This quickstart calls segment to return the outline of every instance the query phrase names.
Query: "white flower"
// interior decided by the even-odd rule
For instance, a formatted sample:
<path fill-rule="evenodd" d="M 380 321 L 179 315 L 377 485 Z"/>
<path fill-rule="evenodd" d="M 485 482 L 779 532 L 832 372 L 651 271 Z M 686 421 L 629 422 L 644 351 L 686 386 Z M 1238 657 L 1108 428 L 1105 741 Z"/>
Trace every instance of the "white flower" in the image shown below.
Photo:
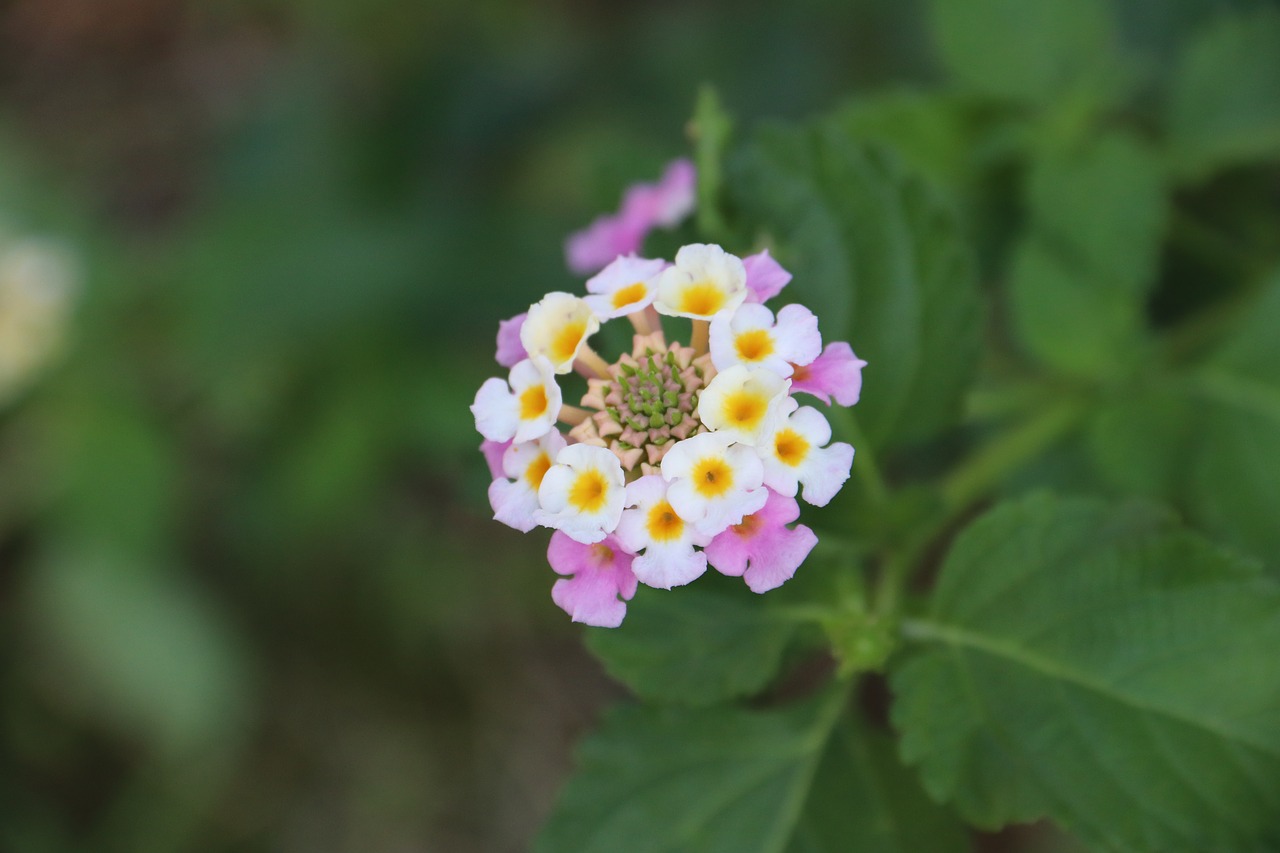
<path fill-rule="evenodd" d="M 644 551 L 632 562 L 632 569 L 638 580 L 652 587 L 667 589 L 689 583 L 705 572 L 708 563 L 705 555 L 694 547 L 708 545 L 711 538 L 702 535 L 675 510 L 667 498 L 668 484 L 659 475 L 647 475 L 626 486 L 626 506 L 616 532 L 617 537 L 628 550 L 637 553 Z"/>
<path fill-rule="evenodd" d="M 598 543 L 616 529 L 622 512 L 625 495 L 625 477 L 618 458 L 608 449 L 592 445 L 576 444 L 564 448 L 556 455 L 555 462 L 542 478 L 538 493 L 539 509 L 535 515 L 536 523 L 560 530 L 574 540 L 584 544 Z"/>
<path fill-rule="evenodd" d="M 803 486 L 802 498 L 812 505 L 825 506 L 849 477 L 855 449 L 847 443 L 836 443 L 823 447 L 831 439 L 831 428 L 822 414 L 812 407 L 803 407 L 795 411 L 759 448 L 764 468 L 764 482 L 770 488 L 788 497 L 795 496 L 799 487 Z"/>
<path fill-rule="evenodd" d="M 617 258 L 598 274 L 586 282 L 586 289 L 591 294 L 584 299 L 601 320 L 611 319 L 642 310 L 653 302 L 659 277 L 666 264 L 663 260 L 649 260 L 630 255 Z"/>
<path fill-rule="evenodd" d="M 677 251 L 674 265 L 664 270 L 659 280 L 654 305 L 660 314 L 704 320 L 709 320 L 719 312 L 736 309 L 746 298 L 747 294 L 745 267 L 740 259 L 724 251 L 720 246 L 707 244 L 690 244 Z"/>
<path fill-rule="evenodd" d="M 784 306 L 776 317 L 766 306 L 756 303 L 745 303 L 733 312 L 722 312 L 712 320 L 710 328 L 710 351 L 715 367 L 722 371 L 739 364 L 766 368 L 783 377 L 790 377 L 794 365 L 807 365 L 817 358 L 821 351 L 821 340 L 816 316 L 806 308 L 795 304 Z"/>
<path fill-rule="evenodd" d="M 536 524 L 533 516 L 538 509 L 538 491 L 543 478 L 559 452 L 565 448 L 567 442 L 558 430 L 553 429 L 538 440 L 513 444 L 503 453 L 502 464 L 504 478 L 494 479 L 488 492 L 495 519 L 517 530 L 528 533 Z"/>
<path fill-rule="evenodd" d="M 591 307 L 582 298 L 561 292 L 552 292 L 530 307 L 527 317 L 520 331 L 520 340 L 529 355 L 546 357 L 555 373 L 564 374 L 571 371 L 588 338 L 599 329 L 600 323 Z"/>
<path fill-rule="evenodd" d="M 735 365 L 717 374 L 700 394 L 697 411 L 698 418 L 708 428 L 741 443 L 754 446 L 760 442 L 781 423 L 787 410 L 795 404 L 787 394 L 791 382 L 768 369 Z"/>
<path fill-rule="evenodd" d="M 759 456 L 748 446 L 733 443 L 733 439 L 720 433 L 713 432 L 700 434 L 676 443 L 664 456 L 661 463 L 661 474 L 670 484 L 666 497 L 680 518 L 695 526 L 700 535 L 713 536 L 762 508 L 767 498 L 767 491 L 763 486 L 763 468 Z"/>
<path fill-rule="evenodd" d="M 556 383 L 550 365 L 544 357 L 522 360 L 510 369 L 508 381 L 490 377 L 480 388 L 471 407 L 478 431 L 487 439 L 501 442 L 511 440 L 523 442 L 539 438 L 553 429 L 562 405 L 562 394 Z"/>

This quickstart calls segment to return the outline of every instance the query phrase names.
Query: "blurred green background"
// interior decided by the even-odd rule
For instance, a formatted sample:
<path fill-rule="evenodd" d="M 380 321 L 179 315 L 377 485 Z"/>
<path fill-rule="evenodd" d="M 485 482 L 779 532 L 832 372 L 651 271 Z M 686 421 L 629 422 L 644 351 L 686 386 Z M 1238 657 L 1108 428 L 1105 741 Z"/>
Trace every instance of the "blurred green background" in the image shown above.
<path fill-rule="evenodd" d="M 700 84 L 711 83 L 739 122 L 828 111 L 853 93 L 937 83 L 942 78 L 922 2 L 806 0 L 771 7 L 729 3 L 464 2 L 257 0 L 212 4 L 166 0 L 12 0 L 0 6 L 0 222 L 8 233 L 58 238 L 72 254 L 80 283 L 63 356 L 0 409 L 0 851 L 520 851 L 545 815 L 569 766 L 569 746 L 620 692 L 580 648 L 579 632 L 550 601 L 544 535 L 523 536 L 489 520 L 486 473 L 467 406 L 492 364 L 496 325 L 548 291 L 581 289 L 563 265 L 563 237 L 615 205 L 628 182 L 655 179 L 666 161 L 689 152 L 684 130 Z M 1187 33 L 1223 12 L 1268 4 L 1211 0 L 1125 0 L 1115 10 L 1137 81 L 1161 80 Z"/>

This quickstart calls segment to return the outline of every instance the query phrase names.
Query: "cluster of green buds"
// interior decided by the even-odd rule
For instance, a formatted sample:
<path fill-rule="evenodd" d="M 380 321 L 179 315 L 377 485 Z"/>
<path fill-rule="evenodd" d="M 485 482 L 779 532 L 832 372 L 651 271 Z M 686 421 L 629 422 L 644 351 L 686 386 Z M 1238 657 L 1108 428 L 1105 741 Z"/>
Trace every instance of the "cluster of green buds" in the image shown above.
<path fill-rule="evenodd" d="M 677 343 L 667 344 L 660 333 L 635 336 L 632 354 L 623 355 L 608 371 L 607 377 L 588 379 L 588 391 L 582 400 L 582 406 L 593 411 L 569 433 L 577 442 L 609 448 L 618 458 L 629 479 L 657 472 L 660 461 L 672 444 L 706 430 L 696 414 L 700 392 L 716 373 L 708 355 L 695 356 L 695 349 Z"/>

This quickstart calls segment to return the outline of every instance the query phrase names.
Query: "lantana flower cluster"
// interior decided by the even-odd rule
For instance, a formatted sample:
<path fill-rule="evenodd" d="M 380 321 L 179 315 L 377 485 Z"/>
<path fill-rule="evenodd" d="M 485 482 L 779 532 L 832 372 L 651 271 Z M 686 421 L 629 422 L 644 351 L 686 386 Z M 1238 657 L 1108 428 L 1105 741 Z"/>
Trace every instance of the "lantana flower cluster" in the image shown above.
<path fill-rule="evenodd" d="M 766 251 L 741 260 L 717 245 L 695 244 L 681 247 L 671 262 L 623 253 L 586 282 L 585 294 L 549 293 L 522 315 L 499 324 L 497 359 L 509 374 L 488 379 L 477 393 L 472 410 L 493 478 L 488 494 L 496 520 L 525 533 L 539 526 L 553 529 L 547 559 L 561 577 L 552 588 L 552 599 L 576 621 L 602 627 L 618 627 L 639 583 L 664 590 L 688 584 L 712 568 L 763 594 L 789 580 L 816 544 L 817 536 L 799 520 L 799 499 L 819 507 L 828 503 L 848 478 L 855 450 L 848 444 L 834 441 L 826 416 L 798 394 L 847 406 L 858 401 L 863 363 L 846 342 L 823 344 L 816 315 L 802 305 L 788 303 L 775 312 L 766 305 L 792 278 Z M 589 341 L 605 323 L 625 317 L 633 329 L 631 350 L 608 362 Z M 576 404 L 565 402 L 559 379 L 572 371 L 585 377 L 587 391 Z M 667 340 L 662 318 L 672 329 L 691 320 L 689 343 Z"/>

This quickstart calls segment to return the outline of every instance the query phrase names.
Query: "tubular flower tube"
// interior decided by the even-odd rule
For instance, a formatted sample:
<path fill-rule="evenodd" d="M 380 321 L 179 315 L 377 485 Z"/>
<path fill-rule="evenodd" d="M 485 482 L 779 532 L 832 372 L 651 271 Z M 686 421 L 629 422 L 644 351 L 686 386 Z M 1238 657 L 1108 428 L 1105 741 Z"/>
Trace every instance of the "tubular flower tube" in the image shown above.
<path fill-rule="evenodd" d="M 669 590 L 695 581 L 711 566 L 762 594 L 791 578 L 816 544 L 817 535 L 799 520 L 797 495 L 815 506 L 828 503 L 848 478 L 854 448 L 831 440 L 831 427 L 817 409 L 800 406 L 793 395 L 800 391 L 842 404 L 858 398 L 863 363 L 846 343 L 822 344 L 816 315 L 801 305 L 787 305 L 775 313 L 762 303 L 780 292 L 792 277 L 766 251 L 742 260 L 716 245 L 694 244 L 680 248 L 671 264 L 621 251 L 602 261 L 581 296 L 556 291 L 499 327 L 498 361 L 514 360 L 507 379 L 491 378 L 483 384 L 472 407 L 492 478 L 489 495 L 496 520 L 525 533 L 538 526 L 553 528 L 548 560 L 562 576 L 552 587 L 552 599 L 576 621 L 609 628 L 619 625 L 638 584 Z M 587 343 L 604 323 L 625 317 L 634 329 L 630 348 L 608 362 Z M 556 378 L 573 370 L 585 377 L 586 394 L 567 406 Z M 689 342 L 667 341 L 659 314 L 693 320 Z M 660 202 L 641 193 L 626 203 L 656 211 Z"/>

